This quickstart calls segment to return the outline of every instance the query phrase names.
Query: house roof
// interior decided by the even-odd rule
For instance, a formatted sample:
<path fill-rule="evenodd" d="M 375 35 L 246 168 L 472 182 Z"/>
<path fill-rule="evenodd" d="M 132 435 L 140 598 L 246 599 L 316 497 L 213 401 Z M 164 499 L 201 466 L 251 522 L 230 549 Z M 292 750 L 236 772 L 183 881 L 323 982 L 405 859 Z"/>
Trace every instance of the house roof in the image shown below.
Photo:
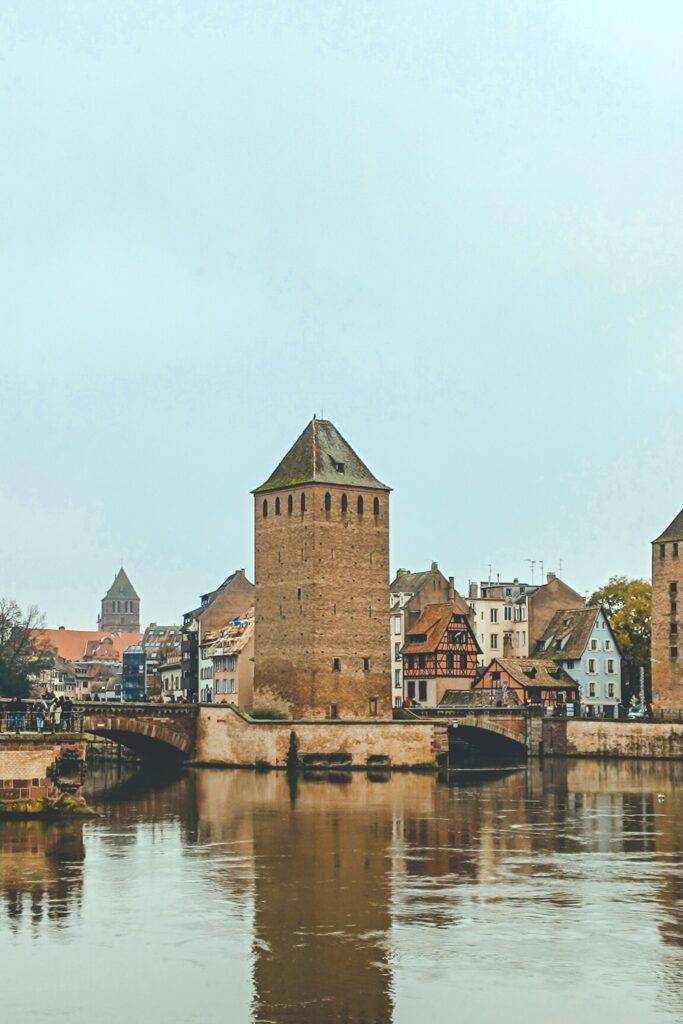
<path fill-rule="evenodd" d="M 121 567 L 117 574 L 104 599 L 115 599 L 119 598 L 130 599 L 139 599 L 138 595 L 131 583 L 123 567 Z"/>
<path fill-rule="evenodd" d="M 390 586 L 390 592 L 395 593 L 400 592 L 406 594 L 408 593 L 413 594 L 419 591 L 428 581 L 431 578 L 432 570 L 427 570 L 419 572 L 412 572 L 405 570 L 399 570 Z"/>
<path fill-rule="evenodd" d="M 249 642 L 254 630 L 254 608 L 250 607 L 244 617 L 236 617 L 234 622 L 205 637 L 201 646 L 208 645 L 210 655 L 214 656 L 219 650 L 224 654 L 239 654 Z"/>
<path fill-rule="evenodd" d="M 143 634 L 137 633 L 113 633 L 105 631 L 86 631 L 59 629 L 41 629 L 36 632 L 43 642 L 60 657 L 68 661 L 74 661 L 81 660 L 89 650 L 96 649 L 103 640 L 110 637 L 113 647 L 113 655 L 116 660 L 121 660 L 123 651 L 129 646 L 140 642 Z"/>
<path fill-rule="evenodd" d="M 563 609 L 557 610 L 537 643 L 533 657 L 560 660 L 581 658 L 585 650 L 594 627 L 596 619 L 601 610 L 600 606 Z"/>
<path fill-rule="evenodd" d="M 254 587 L 246 577 L 244 569 L 237 569 L 226 578 L 216 589 L 201 596 L 202 602 L 207 602 L 184 614 L 184 618 L 188 623 L 192 620 L 198 620 L 208 609 L 216 598 L 226 590 L 239 578 L 244 578 L 249 588 L 253 591 Z M 183 627 L 187 630 L 187 625 Z"/>
<path fill-rule="evenodd" d="M 333 424 L 327 420 L 319 420 L 314 417 L 307 426 L 291 448 L 265 482 L 254 490 L 253 494 L 312 483 L 323 483 L 358 488 L 391 490 L 374 476 Z"/>
<path fill-rule="evenodd" d="M 428 605 L 422 613 L 419 619 L 409 631 L 401 654 L 416 654 L 434 651 L 442 639 L 454 614 L 462 616 L 461 628 L 467 630 L 479 650 L 478 644 L 469 624 L 467 616 L 458 601 L 456 600 L 438 604 Z M 410 641 L 410 636 L 422 636 L 426 639 Z"/>
<path fill-rule="evenodd" d="M 493 659 L 481 678 L 484 680 L 490 668 L 496 663 L 513 679 L 525 688 L 561 689 L 576 688 L 576 681 L 562 668 L 556 667 L 550 658 L 514 658 L 507 657 Z"/>
<path fill-rule="evenodd" d="M 661 535 L 656 538 L 652 543 L 659 543 L 669 541 L 678 541 L 683 540 L 683 508 L 681 510 Z"/>

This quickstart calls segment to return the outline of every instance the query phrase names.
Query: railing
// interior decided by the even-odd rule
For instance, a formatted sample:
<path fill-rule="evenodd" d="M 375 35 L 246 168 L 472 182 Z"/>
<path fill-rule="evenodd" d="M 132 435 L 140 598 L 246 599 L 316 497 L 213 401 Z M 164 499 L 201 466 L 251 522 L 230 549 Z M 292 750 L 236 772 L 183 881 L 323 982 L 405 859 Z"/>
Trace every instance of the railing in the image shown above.
<path fill-rule="evenodd" d="M 47 711 L 41 711 L 30 705 L 26 705 L 20 710 L 0 710 L 0 733 L 23 734 L 50 734 L 79 733 L 83 731 L 83 714 L 79 711 L 57 714 Z"/>
<path fill-rule="evenodd" d="M 161 704 L 145 702 L 135 703 L 130 702 L 122 703 L 115 702 L 79 701 L 76 705 L 79 712 L 90 717 L 94 715 L 104 717 L 108 716 L 125 717 L 163 717 L 176 718 L 180 716 L 196 716 L 198 711 L 198 704 Z"/>
<path fill-rule="evenodd" d="M 397 710 L 405 713 L 407 718 L 426 718 L 459 717 L 467 715 L 494 717 L 498 716 L 533 717 L 542 716 L 545 709 L 518 705 L 507 707 L 503 707 L 483 705 L 464 705 L 458 706 L 452 705 L 450 706 L 438 706 L 433 708 L 423 707 Z"/>

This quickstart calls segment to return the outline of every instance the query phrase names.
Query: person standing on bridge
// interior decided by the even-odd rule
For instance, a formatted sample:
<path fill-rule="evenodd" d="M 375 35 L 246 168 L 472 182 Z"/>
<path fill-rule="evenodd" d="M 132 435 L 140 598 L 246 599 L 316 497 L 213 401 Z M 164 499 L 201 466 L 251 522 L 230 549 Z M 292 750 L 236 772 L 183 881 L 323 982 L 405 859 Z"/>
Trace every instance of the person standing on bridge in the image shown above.
<path fill-rule="evenodd" d="M 61 732 L 61 727 L 62 709 L 61 698 L 56 698 L 51 707 L 51 714 L 54 732 Z"/>

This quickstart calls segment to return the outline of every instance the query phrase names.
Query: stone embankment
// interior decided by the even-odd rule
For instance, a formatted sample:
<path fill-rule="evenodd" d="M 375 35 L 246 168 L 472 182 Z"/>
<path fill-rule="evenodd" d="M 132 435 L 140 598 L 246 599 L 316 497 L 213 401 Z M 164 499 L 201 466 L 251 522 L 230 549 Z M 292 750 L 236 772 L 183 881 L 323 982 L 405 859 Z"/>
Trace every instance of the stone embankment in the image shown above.
<path fill-rule="evenodd" d="M 611 721 L 583 719 L 546 720 L 543 725 L 542 751 L 544 756 L 674 760 L 683 760 L 683 723 Z"/>
<path fill-rule="evenodd" d="M 85 771 L 85 745 L 82 737 L 75 734 L 29 734 L 1 733 L 0 738 L 0 818 L 49 818 L 88 817 L 95 813 L 86 804 L 80 793 Z"/>

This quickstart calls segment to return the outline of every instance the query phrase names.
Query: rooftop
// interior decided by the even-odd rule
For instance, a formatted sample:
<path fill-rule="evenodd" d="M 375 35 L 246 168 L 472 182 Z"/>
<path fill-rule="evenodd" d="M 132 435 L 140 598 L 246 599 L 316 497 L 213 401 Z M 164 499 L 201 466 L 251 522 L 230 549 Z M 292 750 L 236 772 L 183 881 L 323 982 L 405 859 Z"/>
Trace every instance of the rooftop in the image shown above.
<path fill-rule="evenodd" d="M 374 476 L 333 424 L 327 420 L 318 420 L 314 416 L 291 448 L 265 482 L 254 490 L 255 494 L 304 484 L 319 483 L 359 488 L 391 490 Z"/>
<path fill-rule="evenodd" d="M 596 618 L 601 610 L 599 606 L 562 609 L 556 611 L 538 642 L 534 653 L 534 657 L 560 660 L 570 659 L 577 660 L 582 657 L 595 624 Z"/>
<path fill-rule="evenodd" d="M 653 543 L 663 543 L 667 541 L 679 541 L 683 540 L 683 508 L 659 537 L 654 539 Z"/>

